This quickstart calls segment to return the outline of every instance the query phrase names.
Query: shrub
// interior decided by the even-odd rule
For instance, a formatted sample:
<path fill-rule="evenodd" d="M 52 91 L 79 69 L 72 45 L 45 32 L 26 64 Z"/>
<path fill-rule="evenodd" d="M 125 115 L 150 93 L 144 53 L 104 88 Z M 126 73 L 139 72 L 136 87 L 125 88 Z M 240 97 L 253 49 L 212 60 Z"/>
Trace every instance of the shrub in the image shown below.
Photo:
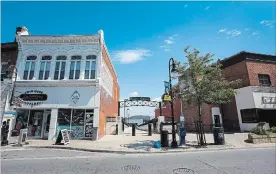
<path fill-rule="evenodd" d="M 276 133 L 276 127 L 274 126 L 275 127 L 271 127 L 270 131 L 273 133 Z"/>
<path fill-rule="evenodd" d="M 254 128 L 249 132 L 259 135 L 267 135 L 270 133 L 263 128 L 264 127 L 258 126 Z"/>

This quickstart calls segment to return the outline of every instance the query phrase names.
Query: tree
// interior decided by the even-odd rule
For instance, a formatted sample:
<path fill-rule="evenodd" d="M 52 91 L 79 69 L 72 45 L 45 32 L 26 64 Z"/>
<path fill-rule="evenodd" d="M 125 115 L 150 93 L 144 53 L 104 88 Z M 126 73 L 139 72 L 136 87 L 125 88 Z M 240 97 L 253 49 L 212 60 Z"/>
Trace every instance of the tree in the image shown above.
<path fill-rule="evenodd" d="M 194 102 L 197 106 L 197 112 L 198 120 L 201 121 L 202 119 L 201 111 L 201 107 L 203 103 L 212 104 L 222 104 L 230 102 L 235 95 L 235 91 L 233 85 L 239 83 L 239 80 L 231 82 L 228 81 L 223 77 L 222 72 L 221 64 L 218 62 L 214 63 L 213 59 L 214 55 L 209 53 L 204 55 L 200 55 L 200 52 L 195 48 L 191 53 L 189 50 L 189 46 L 184 49 L 188 61 L 184 63 L 177 62 L 177 69 L 179 76 L 179 86 L 177 91 L 183 100 L 189 104 Z"/>

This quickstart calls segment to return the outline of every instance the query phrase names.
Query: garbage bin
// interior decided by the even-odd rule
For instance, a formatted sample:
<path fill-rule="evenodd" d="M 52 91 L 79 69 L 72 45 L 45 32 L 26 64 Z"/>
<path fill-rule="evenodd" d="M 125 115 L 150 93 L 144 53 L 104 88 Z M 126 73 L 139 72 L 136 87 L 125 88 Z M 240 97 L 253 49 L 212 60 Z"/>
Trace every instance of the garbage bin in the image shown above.
<path fill-rule="evenodd" d="M 225 144 L 224 133 L 223 127 L 213 127 L 214 144 L 215 143 L 217 145 L 223 145 Z"/>
<path fill-rule="evenodd" d="M 169 146 L 168 131 L 166 130 L 162 130 L 161 133 L 161 146 L 164 147 L 169 147 Z"/>

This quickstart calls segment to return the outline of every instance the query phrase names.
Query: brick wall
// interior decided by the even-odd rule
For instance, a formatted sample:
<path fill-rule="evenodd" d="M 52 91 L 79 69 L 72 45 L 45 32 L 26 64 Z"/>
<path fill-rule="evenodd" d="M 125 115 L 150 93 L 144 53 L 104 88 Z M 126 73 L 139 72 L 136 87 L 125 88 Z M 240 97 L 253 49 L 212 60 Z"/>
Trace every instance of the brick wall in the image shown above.
<path fill-rule="evenodd" d="M 176 99 L 174 103 L 174 115 L 175 121 L 179 122 L 180 118 L 181 111 L 180 106 L 180 100 L 178 99 Z M 170 121 L 171 119 L 171 105 L 172 104 L 168 103 L 163 107 L 165 108 L 162 108 L 162 116 L 163 116 L 166 118 L 164 119 Z M 156 109 L 155 110 L 155 117 L 156 117 L 160 116 L 160 109 L 158 108 Z"/>
<path fill-rule="evenodd" d="M 116 75 L 114 70 L 113 70 L 111 62 L 108 56 L 107 51 L 103 45 L 102 50 L 103 60 L 107 66 L 112 76 L 113 80 L 113 89 L 112 94 L 113 92 L 113 97 L 109 96 L 103 88 L 100 89 L 100 110 L 99 115 L 100 113 L 99 124 L 99 138 L 103 137 L 105 134 L 106 118 L 107 116 L 111 116 L 116 117 L 118 114 L 118 103 L 120 95 L 120 90 Z"/>
<path fill-rule="evenodd" d="M 271 79 L 272 86 L 276 86 L 276 64 L 272 64 L 259 62 L 247 61 L 246 63 L 249 76 L 250 85 L 253 86 L 260 86 L 258 78 L 258 74 L 268 74 L 270 77 L 270 81 Z"/>

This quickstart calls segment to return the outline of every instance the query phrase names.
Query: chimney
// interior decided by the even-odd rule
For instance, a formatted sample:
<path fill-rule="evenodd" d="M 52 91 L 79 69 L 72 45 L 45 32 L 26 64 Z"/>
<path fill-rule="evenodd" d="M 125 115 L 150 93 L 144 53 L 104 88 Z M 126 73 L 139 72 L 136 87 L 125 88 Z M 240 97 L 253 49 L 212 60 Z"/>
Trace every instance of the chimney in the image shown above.
<path fill-rule="evenodd" d="M 24 26 L 19 26 L 21 27 L 16 27 L 16 34 L 17 36 L 26 35 L 30 35 L 30 33 L 29 33 L 27 28 Z"/>

